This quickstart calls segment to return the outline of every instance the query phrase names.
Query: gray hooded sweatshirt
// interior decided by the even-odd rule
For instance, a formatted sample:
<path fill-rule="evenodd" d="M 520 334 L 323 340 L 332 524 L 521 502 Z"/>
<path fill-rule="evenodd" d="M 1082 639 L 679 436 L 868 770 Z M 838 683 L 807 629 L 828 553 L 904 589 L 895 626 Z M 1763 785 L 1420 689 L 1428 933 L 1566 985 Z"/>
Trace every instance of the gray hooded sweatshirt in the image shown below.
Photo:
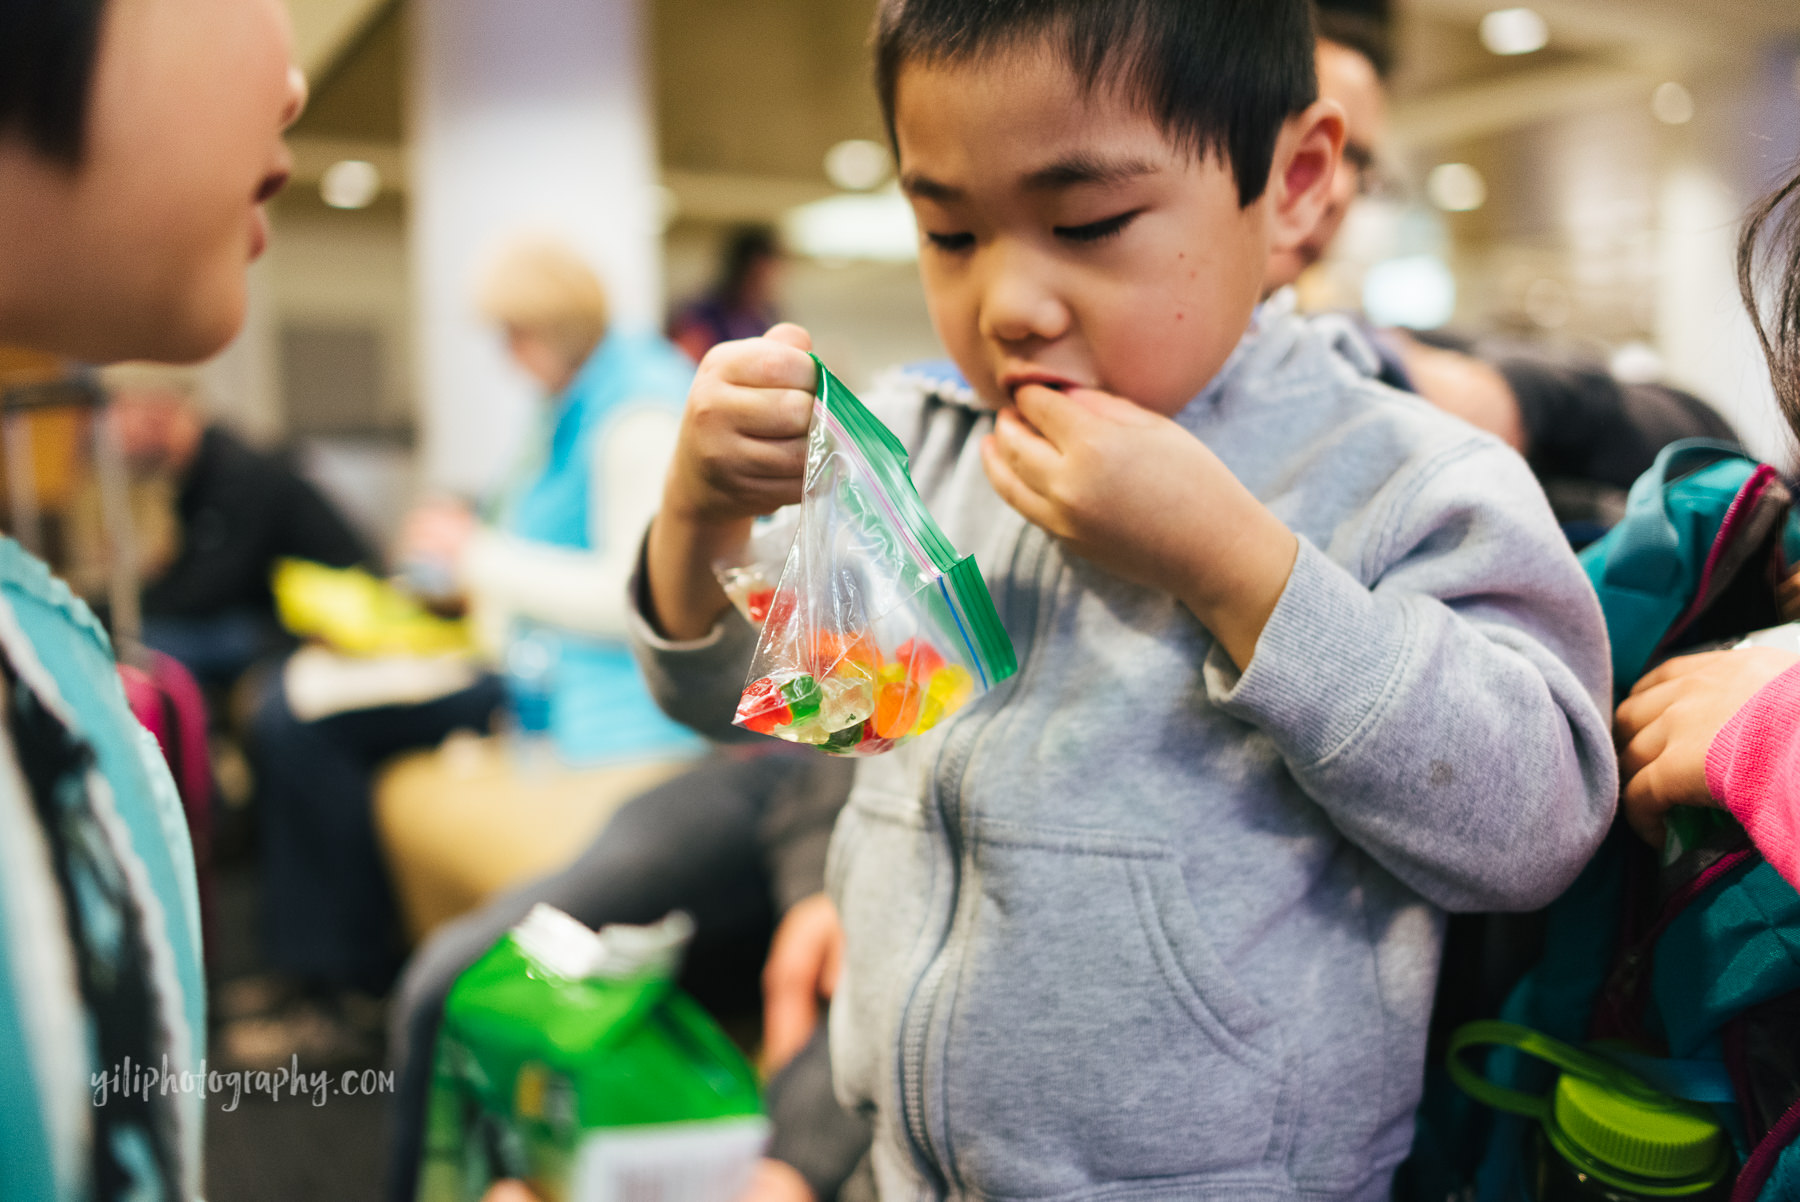
<path fill-rule="evenodd" d="M 1293 574 L 1243 673 L 1174 597 L 1125 582 L 1064 551 L 999 500 L 983 474 L 977 446 L 994 419 L 957 381 L 900 372 L 872 390 L 867 403 L 909 447 L 919 492 L 959 549 L 975 554 L 1019 655 L 1019 673 L 925 737 L 863 762 L 834 835 L 826 879 L 847 931 L 846 960 L 830 1014 L 839 1096 L 875 1114 L 874 1172 L 883 1199 L 1382 1199 L 1411 1142 L 1446 911 L 1537 908 L 1564 888 L 1599 843 L 1612 818 L 1618 782 L 1608 723 L 1609 647 L 1597 602 L 1523 460 L 1494 439 L 1370 380 L 1374 358 L 1345 326 L 1267 313 L 1212 384 L 1176 417 L 1301 538 Z M 635 640 L 654 692 L 670 714 L 709 734 L 727 731 L 755 638 L 734 611 L 703 641 L 668 643 L 643 620 L 640 588 Z"/>

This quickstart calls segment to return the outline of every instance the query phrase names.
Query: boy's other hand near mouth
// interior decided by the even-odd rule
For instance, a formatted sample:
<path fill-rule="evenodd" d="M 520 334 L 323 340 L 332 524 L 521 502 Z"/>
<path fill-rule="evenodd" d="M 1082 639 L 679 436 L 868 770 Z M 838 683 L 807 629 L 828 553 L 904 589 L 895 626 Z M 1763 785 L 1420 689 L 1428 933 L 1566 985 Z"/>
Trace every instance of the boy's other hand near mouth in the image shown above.
<path fill-rule="evenodd" d="M 1281 596 L 1299 549 L 1295 535 L 1232 476 L 1207 446 L 1168 418 L 1114 395 L 1080 386 L 1060 390 L 1029 382 L 1013 390 L 1014 405 L 1003 409 L 981 452 L 989 480 L 1007 503 L 1074 553 L 1125 579 L 1170 593 L 1182 601 L 1219 640 L 1240 670 L 1248 666 L 1263 628 Z"/>

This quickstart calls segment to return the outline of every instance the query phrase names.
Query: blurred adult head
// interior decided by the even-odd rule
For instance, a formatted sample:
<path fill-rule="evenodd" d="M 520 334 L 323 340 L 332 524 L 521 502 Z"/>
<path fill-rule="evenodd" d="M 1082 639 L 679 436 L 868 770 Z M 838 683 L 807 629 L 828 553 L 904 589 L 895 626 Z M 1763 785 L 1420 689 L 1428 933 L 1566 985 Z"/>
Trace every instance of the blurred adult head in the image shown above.
<path fill-rule="evenodd" d="M 605 336 L 609 315 L 606 293 L 595 273 L 582 258 L 566 245 L 549 239 L 521 239 L 506 245 L 493 260 L 479 285 L 478 302 L 482 315 L 503 329 L 509 353 L 519 367 L 554 395 L 563 391 Z"/>
<path fill-rule="evenodd" d="M 723 302 L 739 310 L 756 311 L 768 310 L 774 305 L 781 262 L 780 246 L 774 232 L 765 226 L 739 228 L 727 243 L 717 294 Z"/>
<path fill-rule="evenodd" d="M 1315 59 L 1321 98 L 1337 102 L 1346 115 L 1346 138 L 1342 159 L 1333 181 L 1330 202 L 1310 236 L 1290 251 L 1278 252 L 1271 257 L 1266 285 L 1269 292 L 1294 282 L 1306 269 L 1324 258 L 1356 199 L 1367 189 L 1373 177 L 1376 150 L 1385 136 L 1387 121 L 1386 79 L 1390 58 L 1385 24 L 1369 16 L 1317 7 L 1315 17 L 1318 34 Z"/>
<path fill-rule="evenodd" d="M 281 0 L 9 0 L 0 7 L 0 339 L 97 362 L 136 357 L 189 362 L 217 352 L 241 326 L 246 300 L 245 270 L 267 239 L 262 205 L 286 180 L 291 164 L 280 135 L 305 103 L 305 84 L 291 67 L 287 16 Z"/>
<path fill-rule="evenodd" d="M 200 389 L 198 375 L 193 369 L 141 362 L 127 362 L 107 368 L 101 375 L 108 397 L 107 417 L 129 464 L 140 471 L 171 470 L 180 472 L 191 463 L 207 424 L 198 402 Z"/>
<path fill-rule="evenodd" d="M 1789 425 L 1800 438 L 1800 173 L 1796 175 L 1755 208 L 1744 230 L 1739 244 L 1738 267 L 1740 286 L 1768 360 L 1777 397 Z"/>

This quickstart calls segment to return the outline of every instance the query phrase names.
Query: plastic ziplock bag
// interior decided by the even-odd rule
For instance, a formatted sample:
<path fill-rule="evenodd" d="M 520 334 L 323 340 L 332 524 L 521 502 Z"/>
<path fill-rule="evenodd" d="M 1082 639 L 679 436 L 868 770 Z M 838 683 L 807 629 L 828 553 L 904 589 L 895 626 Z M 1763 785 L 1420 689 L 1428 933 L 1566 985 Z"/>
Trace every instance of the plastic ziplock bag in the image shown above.
<path fill-rule="evenodd" d="M 761 633 L 734 722 L 745 728 L 841 755 L 876 755 L 933 728 L 1016 671 L 1016 656 L 973 557 L 959 556 L 920 500 L 909 476 L 903 444 L 815 356 L 818 372 L 803 500 L 757 528 L 742 562 L 719 566 L 719 578 L 732 602 Z"/>

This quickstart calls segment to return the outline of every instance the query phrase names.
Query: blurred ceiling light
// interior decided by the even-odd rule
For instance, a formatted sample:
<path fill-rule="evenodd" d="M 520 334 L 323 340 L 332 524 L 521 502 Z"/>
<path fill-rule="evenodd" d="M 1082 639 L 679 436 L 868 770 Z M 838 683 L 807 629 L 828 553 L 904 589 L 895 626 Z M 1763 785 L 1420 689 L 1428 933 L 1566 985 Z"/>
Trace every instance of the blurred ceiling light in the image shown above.
<path fill-rule="evenodd" d="M 865 139 L 850 139 L 838 143 L 830 148 L 824 159 L 824 170 L 827 177 L 836 187 L 851 191 L 865 191 L 875 188 L 885 180 L 889 172 L 889 154 L 881 144 Z"/>
<path fill-rule="evenodd" d="M 1436 329 L 1448 323 L 1454 315 L 1456 302 L 1456 283 L 1448 266 L 1436 255 L 1417 255 L 1387 260 L 1372 267 L 1364 278 L 1363 306 L 1366 317 L 1377 326 L 1396 326 L 1415 329 Z"/>
<path fill-rule="evenodd" d="M 359 160 L 341 160 L 327 168 L 320 180 L 320 195 L 325 203 L 334 208 L 349 210 L 362 209 L 371 204 L 379 194 L 382 182 L 379 170 L 370 162 Z"/>
<path fill-rule="evenodd" d="M 1661 84 L 1655 91 L 1652 98 L 1652 112 L 1660 122 L 1670 125 L 1683 125 L 1692 120 L 1695 114 L 1694 100 L 1688 89 L 1678 82 L 1671 81 Z"/>
<path fill-rule="evenodd" d="M 911 207 L 896 187 L 869 194 L 840 194 L 791 209 L 782 222 L 783 241 L 795 252 L 817 259 L 842 261 L 861 260 L 904 262 L 915 260 L 918 253 L 918 234 Z"/>
<path fill-rule="evenodd" d="M 1530 8 L 1516 7 L 1489 12 L 1480 22 L 1480 37 L 1484 46 L 1494 55 L 1511 56 L 1533 53 L 1544 48 L 1550 39 L 1548 25 L 1542 16 Z"/>
<path fill-rule="evenodd" d="M 1652 384 L 1660 382 L 1666 374 L 1666 365 L 1662 356 L 1654 347 L 1643 341 L 1633 341 L 1620 346 L 1610 357 L 1609 366 L 1611 374 L 1623 384 Z"/>
<path fill-rule="evenodd" d="M 1445 163 L 1434 168 L 1427 179 L 1427 193 L 1434 205 L 1447 212 L 1470 212 L 1480 209 L 1487 201 L 1488 191 L 1484 179 L 1477 169 L 1465 163 Z"/>

